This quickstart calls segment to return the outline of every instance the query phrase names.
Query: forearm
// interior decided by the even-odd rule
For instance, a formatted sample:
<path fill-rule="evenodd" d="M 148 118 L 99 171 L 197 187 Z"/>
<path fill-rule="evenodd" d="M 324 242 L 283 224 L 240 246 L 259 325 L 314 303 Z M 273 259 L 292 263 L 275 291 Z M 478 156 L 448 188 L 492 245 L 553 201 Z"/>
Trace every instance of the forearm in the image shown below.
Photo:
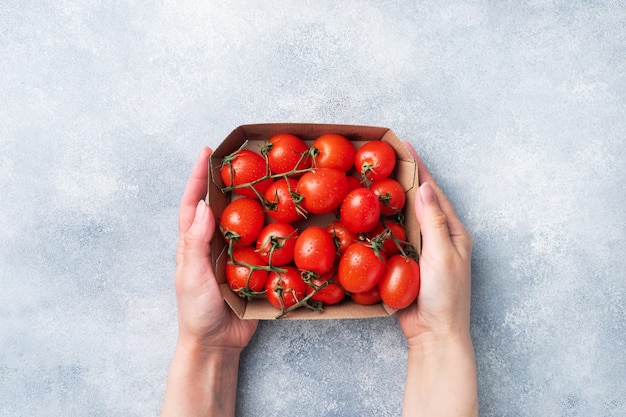
<path fill-rule="evenodd" d="M 409 346 L 408 363 L 403 411 L 403 416 L 427 416 L 431 417 L 444 416 L 478 416 L 478 408 L 476 367 L 473 347 L 470 336 L 466 335 L 440 340 L 425 339 Z"/>
<path fill-rule="evenodd" d="M 240 351 L 236 349 L 209 349 L 193 344 L 187 344 L 179 342 L 176 348 L 169 373 L 161 417 L 178 416 L 190 417 L 195 416 L 234 416 Z"/>

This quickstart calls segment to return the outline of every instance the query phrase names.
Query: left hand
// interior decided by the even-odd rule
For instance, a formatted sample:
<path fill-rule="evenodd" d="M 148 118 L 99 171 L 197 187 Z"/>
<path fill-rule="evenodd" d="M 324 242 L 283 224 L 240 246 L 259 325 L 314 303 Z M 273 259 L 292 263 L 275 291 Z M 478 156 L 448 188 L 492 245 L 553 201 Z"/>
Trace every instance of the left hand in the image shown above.
<path fill-rule="evenodd" d="M 176 268 L 175 284 L 178 307 L 179 331 L 179 342 L 196 344 L 208 349 L 232 348 L 241 350 L 248 344 L 257 327 L 258 320 L 240 320 L 223 300 L 210 260 L 210 242 L 215 232 L 216 222 L 212 210 L 204 201 L 206 196 L 208 180 L 208 160 L 212 150 L 205 146 L 199 155 L 185 189 L 179 212 L 179 240 L 176 255 Z"/>

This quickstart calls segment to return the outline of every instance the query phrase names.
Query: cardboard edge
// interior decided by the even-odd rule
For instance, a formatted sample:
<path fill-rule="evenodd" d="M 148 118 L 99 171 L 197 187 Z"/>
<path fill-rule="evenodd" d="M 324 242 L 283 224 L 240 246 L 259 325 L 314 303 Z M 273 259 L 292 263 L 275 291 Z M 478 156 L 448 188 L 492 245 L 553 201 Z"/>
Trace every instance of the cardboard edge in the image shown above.
<path fill-rule="evenodd" d="M 338 319 L 358 319 L 378 317 L 388 317 L 396 311 L 381 303 L 365 306 L 345 300 L 336 305 L 325 306 L 322 311 L 314 311 L 304 308 L 298 309 L 291 312 L 280 318 L 280 320 L 315 320 Z M 247 303 L 245 310 L 239 317 L 245 319 L 274 320 L 281 312 L 262 299 L 256 299 Z"/>
<path fill-rule="evenodd" d="M 408 240 L 414 245 L 417 252 L 421 253 L 421 234 L 414 213 L 414 205 L 417 186 L 419 184 L 417 163 L 403 143 L 391 129 L 375 126 L 339 124 L 305 123 L 263 123 L 241 125 L 234 129 L 216 148 L 209 160 L 207 200 L 214 211 L 216 221 L 219 225 L 219 215 L 229 202 L 216 196 L 223 195 L 219 170 L 223 157 L 239 149 L 244 142 L 256 141 L 269 138 L 274 134 L 288 132 L 296 134 L 306 140 L 312 140 L 324 133 L 332 132 L 341 134 L 356 142 L 372 140 L 381 140 L 390 144 L 396 152 L 397 158 L 395 176 L 401 180 L 407 194 L 407 199 L 404 212 L 406 223 Z M 220 290 L 226 303 L 240 319 L 274 320 L 278 314 L 278 310 L 262 299 L 253 300 L 248 302 L 230 290 L 223 273 L 226 261 L 223 256 L 226 248 L 223 240 L 218 238 L 211 241 L 211 262 L 215 270 Z M 358 319 L 391 316 L 397 311 L 382 303 L 366 306 L 347 300 L 337 305 L 324 307 L 323 312 L 312 311 L 304 308 L 290 312 L 280 320 L 315 319 Z"/>
<path fill-rule="evenodd" d="M 421 253 L 421 236 L 420 227 L 414 212 L 416 194 L 419 185 L 418 168 L 418 163 L 414 158 L 400 139 L 391 129 L 381 139 L 391 145 L 395 150 L 397 157 L 395 172 L 396 179 L 405 187 L 406 199 L 404 211 L 405 225 L 407 232 L 407 240 L 411 242 L 415 248 L 418 254 Z"/>

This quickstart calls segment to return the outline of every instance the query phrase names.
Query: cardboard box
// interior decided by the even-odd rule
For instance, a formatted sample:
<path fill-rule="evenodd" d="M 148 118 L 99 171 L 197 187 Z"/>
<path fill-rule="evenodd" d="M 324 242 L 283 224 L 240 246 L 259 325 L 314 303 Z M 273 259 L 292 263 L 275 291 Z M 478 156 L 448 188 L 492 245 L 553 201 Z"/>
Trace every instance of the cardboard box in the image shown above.
<path fill-rule="evenodd" d="M 418 184 L 417 163 L 394 132 L 387 128 L 369 126 L 322 124 L 284 123 L 272 124 L 260 124 L 242 125 L 233 130 L 214 151 L 210 159 L 208 190 L 208 200 L 218 222 L 221 214 L 226 206 L 231 200 L 231 195 L 221 192 L 223 185 L 219 172 L 223 158 L 237 150 L 246 142 L 246 148 L 259 152 L 264 142 L 277 133 L 290 133 L 298 136 L 310 145 L 318 136 L 327 133 L 337 133 L 345 136 L 353 142 L 357 148 L 368 141 L 381 140 L 390 144 L 395 150 L 397 157 L 396 165 L 392 176 L 406 189 L 407 199 L 404 211 L 408 239 L 420 253 L 420 230 L 414 214 L 414 200 Z M 222 294 L 226 302 L 239 318 L 273 320 L 281 312 L 264 299 L 245 300 L 230 290 L 225 278 L 226 253 L 227 245 L 220 233 L 216 232 L 211 244 L 211 259 Z M 287 314 L 281 319 L 335 319 L 380 317 L 392 315 L 395 311 L 382 303 L 369 306 L 359 305 L 348 298 L 336 305 L 324 307 L 321 312 L 303 308 L 298 309 Z M 302 222 L 301 227 L 314 223 L 325 226 L 335 218 L 331 214 L 326 218 L 322 216 L 312 216 Z"/>

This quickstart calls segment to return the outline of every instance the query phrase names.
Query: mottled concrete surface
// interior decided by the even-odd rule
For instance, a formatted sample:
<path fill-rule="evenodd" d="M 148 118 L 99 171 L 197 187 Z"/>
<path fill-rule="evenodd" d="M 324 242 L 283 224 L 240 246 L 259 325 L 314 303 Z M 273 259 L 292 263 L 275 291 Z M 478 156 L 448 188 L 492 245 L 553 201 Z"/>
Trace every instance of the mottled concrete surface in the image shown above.
<path fill-rule="evenodd" d="M 412 141 L 474 235 L 472 332 L 478 362 L 481 415 L 488 416 L 626 416 L 625 304 L 626 256 L 626 4 L 622 1 L 492 1 L 442 2 L 436 1 L 286 2 L 123 2 L 3 0 L 0 9 L 0 416 L 155 416 L 159 411 L 176 333 L 176 310 L 173 285 L 177 206 L 190 168 L 201 145 L 216 146 L 237 124 L 282 121 L 353 123 L 390 127 L 401 137 Z M 238 406 L 240 416 L 399 416 L 404 381 L 406 345 L 394 317 L 370 320 L 315 322 L 263 322 L 242 359 Z"/>

